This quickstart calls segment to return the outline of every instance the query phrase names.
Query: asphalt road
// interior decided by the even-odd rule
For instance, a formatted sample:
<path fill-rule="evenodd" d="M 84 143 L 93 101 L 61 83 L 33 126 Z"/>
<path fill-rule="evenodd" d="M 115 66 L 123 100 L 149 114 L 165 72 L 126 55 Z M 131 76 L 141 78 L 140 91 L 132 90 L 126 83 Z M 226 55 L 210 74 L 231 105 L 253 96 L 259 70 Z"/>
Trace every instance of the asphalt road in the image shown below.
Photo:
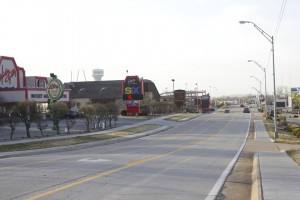
<path fill-rule="evenodd" d="M 164 200 L 189 199 L 213 199 L 219 185 L 224 177 L 224 173 L 229 170 L 228 166 L 232 162 L 243 145 L 248 132 L 250 115 L 242 113 L 240 108 L 235 108 L 229 113 L 217 113 L 205 115 L 191 120 L 180 122 L 172 122 L 160 119 L 154 119 L 146 123 L 161 123 L 169 125 L 171 128 L 163 132 L 133 140 L 109 145 L 64 152 L 0 159 L 0 199 L 76 199 L 96 199 L 113 200 L 117 199 L 144 200 L 160 199 Z"/>

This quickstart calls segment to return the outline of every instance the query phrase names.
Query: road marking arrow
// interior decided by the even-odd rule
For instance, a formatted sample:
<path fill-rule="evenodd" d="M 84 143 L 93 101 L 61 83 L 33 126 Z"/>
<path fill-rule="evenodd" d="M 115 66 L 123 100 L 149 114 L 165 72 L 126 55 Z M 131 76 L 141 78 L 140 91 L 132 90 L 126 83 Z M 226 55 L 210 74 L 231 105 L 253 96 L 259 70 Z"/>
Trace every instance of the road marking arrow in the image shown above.
<path fill-rule="evenodd" d="M 106 162 L 111 160 L 103 159 L 95 159 L 89 158 L 86 158 L 78 160 L 80 162 Z"/>

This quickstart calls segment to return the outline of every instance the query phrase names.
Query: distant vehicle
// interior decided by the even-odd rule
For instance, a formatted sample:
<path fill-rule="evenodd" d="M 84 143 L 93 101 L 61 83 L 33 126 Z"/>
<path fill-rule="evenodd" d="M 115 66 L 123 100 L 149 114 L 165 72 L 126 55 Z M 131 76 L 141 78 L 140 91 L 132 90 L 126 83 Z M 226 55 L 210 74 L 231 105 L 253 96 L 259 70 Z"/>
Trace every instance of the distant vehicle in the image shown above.
<path fill-rule="evenodd" d="M 227 109 L 223 112 L 228 113 L 231 111 L 228 109 Z"/>
<path fill-rule="evenodd" d="M 201 98 L 201 105 L 202 113 L 205 113 L 209 112 L 210 101 L 210 97 L 208 93 L 207 95 L 203 95 Z"/>
<path fill-rule="evenodd" d="M 248 108 L 244 108 L 243 113 L 250 113 L 250 109 Z"/>
<path fill-rule="evenodd" d="M 73 119 L 82 117 L 80 113 L 76 111 L 69 111 L 65 116 L 66 118 Z"/>
<path fill-rule="evenodd" d="M 245 107 L 245 105 L 241 104 L 240 107 Z"/>

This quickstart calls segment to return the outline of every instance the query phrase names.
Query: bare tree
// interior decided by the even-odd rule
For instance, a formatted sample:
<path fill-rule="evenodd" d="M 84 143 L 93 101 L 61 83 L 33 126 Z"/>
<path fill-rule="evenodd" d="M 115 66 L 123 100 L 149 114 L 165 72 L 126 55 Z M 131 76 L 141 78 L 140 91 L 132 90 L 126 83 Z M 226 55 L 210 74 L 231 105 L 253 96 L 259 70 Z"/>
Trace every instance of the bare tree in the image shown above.
<path fill-rule="evenodd" d="M 283 86 L 278 86 L 276 89 L 276 97 L 279 98 L 284 98 L 285 97 L 284 88 Z"/>
<path fill-rule="evenodd" d="M 95 109 L 95 114 L 97 126 L 97 129 L 100 129 L 101 123 L 101 122 L 105 121 L 107 113 L 107 109 L 105 105 L 98 103 L 97 103 L 93 105 Z"/>
<path fill-rule="evenodd" d="M 76 124 L 76 120 L 71 118 L 65 118 L 66 126 L 68 135 L 69 133 L 70 135 L 70 129 Z"/>
<path fill-rule="evenodd" d="M 153 98 L 153 93 L 151 92 L 145 92 L 144 97 L 144 98 L 141 102 L 141 108 L 142 114 L 146 115 L 150 114 L 150 113 L 152 110 L 152 106 L 155 101 Z"/>
<path fill-rule="evenodd" d="M 86 131 L 89 132 L 90 132 L 90 125 L 94 119 L 96 114 L 95 108 L 91 105 L 88 105 L 81 107 L 79 111 L 81 112 L 85 121 L 86 127 Z"/>
<path fill-rule="evenodd" d="M 54 129 L 56 129 L 58 136 L 60 133 L 60 128 L 59 123 L 60 125 L 60 120 L 64 118 L 68 111 L 68 108 L 66 104 L 62 102 L 54 102 L 49 105 L 50 114 L 51 112 L 53 119 Z"/>
<path fill-rule="evenodd" d="M 47 128 L 48 126 L 48 125 L 45 119 L 44 118 L 44 109 L 41 105 L 37 105 L 37 115 L 35 121 L 38 129 L 40 130 L 42 137 L 44 137 L 43 130 Z"/>
<path fill-rule="evenodd" d="M 12 139 L 16 129 L 16 124 L 18 123 L 19 119 L 18 115 L 16 111 L 16 107 L 15 106 L 13 107 L 12 108 L 8 114 L 6 114 L 6 120 L 5 120 L 9 127 L 10 127 L 11 131 L 10 135 L 10 139 Z"/>
<path fill-rule="evenodd" d="M 31 125 L 34 120 L 35 120 L 37 112 L 36 102 L 32 101 L 23 101 L 17 103 L 17 110 L 16 110 L 18 115 L 24 123 L 25 125 L 27 137 L 29 138 L 31 137 L 30 132 Z"/>
<path fill-rule="evenodd" d="M 109 127 L 113 126 L 112 125 L 111 121 L 112 122 L 113 119 L 115 122 L 115 126 L 116 124 L 117 119 L 118 121 L 118 115 L 120 114 L 120 110 L 119 106 L 115 103 L 113 102 L 109 102 L 111 103 L 106 104 L 107 112 L 107 118 L 109 121 Z"/>

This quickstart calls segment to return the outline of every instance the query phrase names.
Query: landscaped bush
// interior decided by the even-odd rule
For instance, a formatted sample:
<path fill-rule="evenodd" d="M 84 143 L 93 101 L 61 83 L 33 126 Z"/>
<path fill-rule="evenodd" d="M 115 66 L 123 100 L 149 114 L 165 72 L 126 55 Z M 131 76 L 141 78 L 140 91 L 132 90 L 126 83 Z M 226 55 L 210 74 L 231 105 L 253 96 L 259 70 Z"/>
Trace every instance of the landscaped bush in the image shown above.
<path fill-rule="evenodd" d="M 280 116 L 279 119 L 279 125 L 282 126 L 286 126 L 287 125 L 286 116 Z"/>
<path fill-rule="evenodd" d="M 294 128 L 300 127 L 298 125 L 293 123 L 289 123 L 288 128 L 289 131 L 292 132 Z"/>
<path fill-rule="evenodd" d="M 121 113 L 122 116 L 126 116 L 127 115 L 127 111 L 126 110 L 122 110 Z"/>
<path fill-rule="evenodd" d="M 300 135 L 300 127 L 294 127 L 292 131 L 293 135 L 297 136 L 299 139 Z"/>

